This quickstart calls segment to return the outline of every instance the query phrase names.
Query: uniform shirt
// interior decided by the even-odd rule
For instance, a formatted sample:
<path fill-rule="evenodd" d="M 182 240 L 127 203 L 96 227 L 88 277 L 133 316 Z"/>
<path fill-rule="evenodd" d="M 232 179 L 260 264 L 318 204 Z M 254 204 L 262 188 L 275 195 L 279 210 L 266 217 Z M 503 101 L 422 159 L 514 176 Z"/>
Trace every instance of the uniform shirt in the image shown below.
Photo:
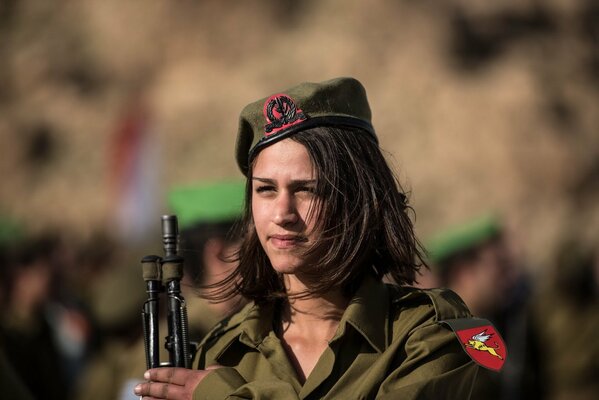
<path fill-rule="evenodd" d="M 193 395 L 194 400 L 215 399 L 275 399 L 279 400 L 324 399 L 468 399 L 479 367 L 466 354 L 457 338 L 441 321 L 445 319 L 470 318 L 469 311 L 457 295 L 449 290 L 426 290 L 388 285 L 367 277 L 350 302 L 341 319 L 336 333 L 303 385 L 299 381 L 295 370 L 273 328 L 274 304 L 258 305 L 251 303 L 233 317 L 217 326 L 201 344 L 198 355 L 198 367 L 202 369 L 213 364 L 225 366 L 208 374 L 197 387 Z"/>

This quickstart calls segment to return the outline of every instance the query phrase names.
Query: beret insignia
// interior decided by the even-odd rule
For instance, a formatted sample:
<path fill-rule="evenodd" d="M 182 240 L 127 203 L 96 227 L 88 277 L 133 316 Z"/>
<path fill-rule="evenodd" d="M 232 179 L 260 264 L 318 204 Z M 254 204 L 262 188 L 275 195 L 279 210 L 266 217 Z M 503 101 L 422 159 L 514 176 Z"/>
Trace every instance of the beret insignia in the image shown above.
<path fill-rule="evenodd" d="M 306 117 L 302 110 L 298 108 L 293 100 L 288 96 L 284 94 L 279 94 L 271 96 L 267 99 L 264 105 L 264 115 L 267 122 L 264 127 L 265 136 L 269 136 L 284 128 L 286 128 L 297 124 L 306 119 Z"/>

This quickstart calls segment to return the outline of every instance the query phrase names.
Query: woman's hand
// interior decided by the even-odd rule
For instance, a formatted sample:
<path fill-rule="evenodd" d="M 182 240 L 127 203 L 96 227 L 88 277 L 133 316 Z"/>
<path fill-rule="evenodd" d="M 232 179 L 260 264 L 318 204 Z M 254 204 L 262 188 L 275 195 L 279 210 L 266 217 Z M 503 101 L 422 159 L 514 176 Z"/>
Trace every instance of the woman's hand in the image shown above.
<path fill-rule="evenodd" d="M 151 369 L 145 372 L 144 377 L 148 382 L 138 384 L 134 389 L 135 395 L 141 396 L 146 400 L 156 400 L 160 399 L 175 400 L 192 400 L 194 389 L 211 370 L 221 367 L 219 366 L 212 366 L 204 370 L 195 370 L 182 368 L 166 367 Z"/>

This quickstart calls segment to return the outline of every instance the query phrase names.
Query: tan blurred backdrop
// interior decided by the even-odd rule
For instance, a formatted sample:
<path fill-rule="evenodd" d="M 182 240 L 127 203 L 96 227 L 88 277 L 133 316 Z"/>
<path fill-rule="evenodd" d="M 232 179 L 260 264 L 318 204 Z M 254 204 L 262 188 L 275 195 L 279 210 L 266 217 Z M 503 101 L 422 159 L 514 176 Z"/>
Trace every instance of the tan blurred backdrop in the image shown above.
<path fill-rule="evenodd" d="M 411 1 L 195 1 L 137 0 L 67 1 L 4 0 L 0 4 L 0 214 L 19 220 L 32 231 L 55 225 L 84 238 L 100 226 L 112 226 L 120 201 L 112 182 L 120 170 L 115 167 L 114 138 L 131 104 L 146 106 L 147 135 L 155 143 L 152 151 L 138 153 L 147 158 L 143 168 L 153 177 L 142 200 L 157 229 L 167 189 L 201 180 L 240 177 L 233 156 L 238 113 L 245 104 L 301 81 L 317 81 L 348 74 L 366 85 L 381 146 L 388 151 L 415 208 L 417 230 L 422 238 L 449 224 L 492 209 L 502 213 L 513 229 L 529 266 L 546 265 L 562 235 L 573 233 L 590 242 L 599 232 L 599 52 L 596 2 L 559 0 L 490 2 L 481 0 Z"/>

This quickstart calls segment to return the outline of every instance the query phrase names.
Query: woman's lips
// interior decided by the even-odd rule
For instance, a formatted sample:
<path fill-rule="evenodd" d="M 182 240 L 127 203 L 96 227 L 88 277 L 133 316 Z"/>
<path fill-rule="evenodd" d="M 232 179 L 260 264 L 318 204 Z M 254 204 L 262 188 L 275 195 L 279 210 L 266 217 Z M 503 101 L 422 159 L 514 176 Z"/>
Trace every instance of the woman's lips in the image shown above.
<path fill-rule="evenodd" d="M 285 249 L 292 248 L 298 245 L 298 244 L 306 241 L 306 239 L 300 236 L 292 235 L 270 235 L 270 239 L 274 246 L 281 249 Z"/>

